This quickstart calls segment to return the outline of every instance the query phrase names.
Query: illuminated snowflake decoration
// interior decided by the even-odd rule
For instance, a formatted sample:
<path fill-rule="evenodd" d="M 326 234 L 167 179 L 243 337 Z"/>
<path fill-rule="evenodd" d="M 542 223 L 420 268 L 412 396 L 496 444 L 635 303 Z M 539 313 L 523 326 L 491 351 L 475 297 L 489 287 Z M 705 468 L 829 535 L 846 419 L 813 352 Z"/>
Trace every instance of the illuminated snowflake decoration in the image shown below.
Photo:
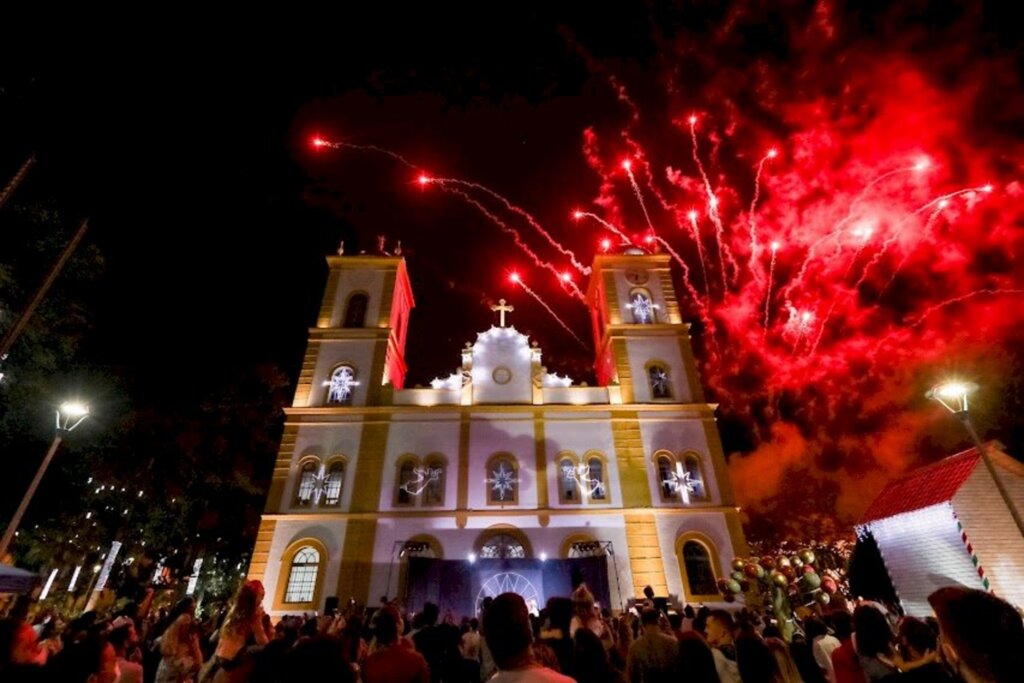
<path fill-rule="evenodd" d="M 505 500 L 507 495 L 511 495 L 515 490 L 515 486 L 519 483 L 513 470 L 508 469 L 504 463 L 501 463 L 498 468 L 492 472 L 492 477 L 487 480 L 493 491 L 497 492 L 499 500 Z"/>
<path fill-rule="evenodd" d="M 649 298 L 640 294 L 636 294 L 631 301 L 630 307 L 633 313 L 636 322 L 646 324 L 652 323 L 654 318 L 654 305 Z"/>
<path fill-rule="evenodd" d="M 562 465 L 562 475 L 566 481 L 574 481 L 584 496 L 589 497 L 604 498 L 604 483 L 599 479 L 592 477 L 589 465 L 583 463 L 575 465 Z"/>
<path fill-rule="evenodd" d="M 328 402 L 336 404 L 345 404 L 350 402 L 354 391 L 354 387 L 358 385 L 352 368 L 345 366 L 341 366 L 334 371 L 329 382 Z"/>
<path fill-rule="evenodd" d="M 414 478 L 402 484 L 400 488 L 411 495 L 418 496 L 432 483 L 439 481 L 443 472 L 442 468 L 432 467 L 417 467 L 412 470 Z"/>

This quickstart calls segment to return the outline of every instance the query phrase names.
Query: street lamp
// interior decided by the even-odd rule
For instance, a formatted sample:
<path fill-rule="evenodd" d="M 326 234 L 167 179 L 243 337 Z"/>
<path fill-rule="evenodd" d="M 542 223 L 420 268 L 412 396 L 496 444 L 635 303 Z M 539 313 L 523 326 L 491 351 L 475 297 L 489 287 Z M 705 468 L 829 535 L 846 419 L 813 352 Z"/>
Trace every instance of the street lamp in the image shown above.
<path fill-rule="evenodd" d="M 19 525 L 22 517 L 30 502 L 43 476 L 65 435 L 81 424 L 89 414 L 89 408 L 85 404 L 75 401 L 64 402 L 55 412 L 56 430 L 54 439 L 35 476 L 13 516 L 0 542 L 0 558 L 4 557 Z"/>
<path fill-rule="evenodd" d="M 978 389 L 978 385 L 972 382 L 967 382 L 956 380 L 952 380 L 937 385 L 928 391 L 926 396 L 937 401 L 958 418 L 966 429 L 996 486 L 1016 525 L 1020 534 L 1024 537 L 1024 523 L 1001 478 L 998 474 L 987 450 L 971 422 L 968 407 L 968 396 Z"/>

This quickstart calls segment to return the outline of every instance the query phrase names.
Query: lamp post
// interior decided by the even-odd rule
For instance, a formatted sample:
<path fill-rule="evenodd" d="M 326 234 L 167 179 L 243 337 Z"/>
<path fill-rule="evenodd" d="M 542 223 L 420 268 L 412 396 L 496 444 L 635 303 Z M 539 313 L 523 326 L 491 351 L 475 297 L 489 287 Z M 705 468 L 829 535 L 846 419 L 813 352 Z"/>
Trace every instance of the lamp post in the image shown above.
<path fill-rule="evenodd" d="M 976 383 L 953 380 L 937 385 L 927 392 L 927 397 L 937 401 L 958 418 L 966 429 L 997 488 L 1017 527 L 1019 533 L 1024 537 L 1024 523 L 1002 480 L 998 474 L 987 450 L 971 422 L 968 407 L 968 396 L 979 388 Z"/>
<path fill-rule="evenodd" d="M 89 414 L 89 408 L 84 404 L 77 402 L 65 402 L 56 411 L 56 431 L 54 439 L 35 476 L 13 516 L 0 542 L 0 558 L 4 557 L 21 521 L 22 517 L 30 502 L 43 476 L 65 435 L 81 424 Z"/>

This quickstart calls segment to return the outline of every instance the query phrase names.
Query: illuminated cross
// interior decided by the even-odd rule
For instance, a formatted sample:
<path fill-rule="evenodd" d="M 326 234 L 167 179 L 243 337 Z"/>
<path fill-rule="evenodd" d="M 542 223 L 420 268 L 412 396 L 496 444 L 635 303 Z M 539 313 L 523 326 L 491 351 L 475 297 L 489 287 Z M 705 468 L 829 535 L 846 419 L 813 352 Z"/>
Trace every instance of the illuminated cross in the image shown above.
<path fill-rule="evenodd" d="M 514 307 L 506 304 L 506 300 L 502 298 L 503 299 L 499 299 L 499 304 L 490 306 L 492 311 L 499 312 L 500 318 L 500 327 L 505 327 L 505 313 L 514 311 Z"/>

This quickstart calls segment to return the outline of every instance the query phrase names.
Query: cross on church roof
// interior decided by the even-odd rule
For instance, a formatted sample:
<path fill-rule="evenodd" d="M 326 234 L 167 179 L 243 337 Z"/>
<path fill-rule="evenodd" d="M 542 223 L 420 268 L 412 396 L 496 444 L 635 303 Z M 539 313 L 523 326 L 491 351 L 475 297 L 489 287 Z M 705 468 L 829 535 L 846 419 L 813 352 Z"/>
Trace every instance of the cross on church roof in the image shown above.
<path fill-rule="evenodd" d="M 505 328 L 505 313 L 514 311 L 514 307 L 510 305 L 506 305 L 506 300 L 503 298 L 499 300 L 499 304 L 490 306 L 491 310 L 499 313 L 500 317 L 499 327 Z"/>

